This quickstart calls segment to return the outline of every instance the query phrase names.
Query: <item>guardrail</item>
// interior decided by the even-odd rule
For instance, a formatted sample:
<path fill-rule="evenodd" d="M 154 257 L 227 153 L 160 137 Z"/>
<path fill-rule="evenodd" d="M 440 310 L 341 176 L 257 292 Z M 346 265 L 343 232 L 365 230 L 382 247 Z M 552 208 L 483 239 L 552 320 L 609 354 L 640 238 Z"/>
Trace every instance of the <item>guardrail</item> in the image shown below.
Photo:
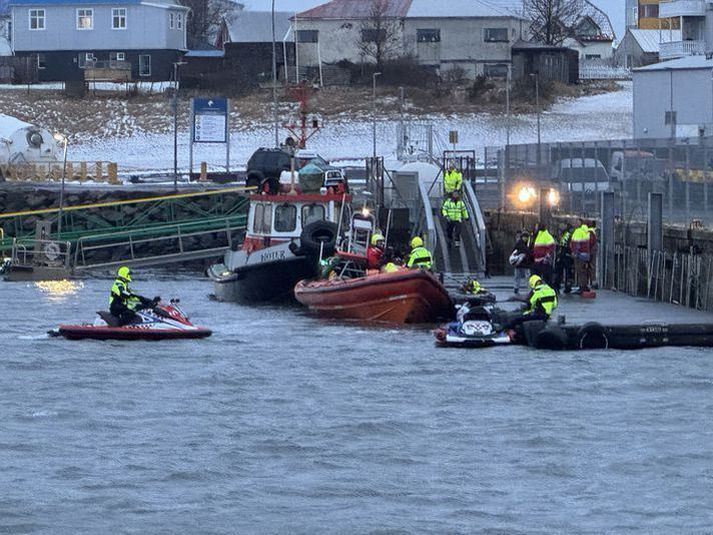
<path fill-rule="evenodd" d="M 470 181 L 464 181 L 463 186 L 464 186 L 466 202 L 468 210 L 473 217 L 469 218 L 469 222 L 472 228 L 476 241 L 477 251 L 478 271 L 486 271 L 486 223 L 474 190 Z"/>
<path fill-rule="evenodd" d="M 62 267 L 70 270 L 71 252 L 71 242 L 60 242 L 52 240 L 39 240 L 35 239 L 23 240 L 19 240 L 15 238 L 13 241 L 11 257 L 12 264 L 16 266 L 37 266 Z"/>

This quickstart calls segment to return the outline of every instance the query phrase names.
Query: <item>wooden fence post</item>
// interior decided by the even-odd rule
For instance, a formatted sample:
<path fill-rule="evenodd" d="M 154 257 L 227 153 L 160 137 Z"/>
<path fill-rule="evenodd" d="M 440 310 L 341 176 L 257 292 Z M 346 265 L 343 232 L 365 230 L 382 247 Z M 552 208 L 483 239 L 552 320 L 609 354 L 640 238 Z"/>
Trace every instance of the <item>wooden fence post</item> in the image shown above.
<path fill-rule="evenodd" d="M 109 162 L 107 165 L 108 171 L 108 182 L 111 184 L 119 184 L 118 176 L 117 163 L 113 162 Z"/>

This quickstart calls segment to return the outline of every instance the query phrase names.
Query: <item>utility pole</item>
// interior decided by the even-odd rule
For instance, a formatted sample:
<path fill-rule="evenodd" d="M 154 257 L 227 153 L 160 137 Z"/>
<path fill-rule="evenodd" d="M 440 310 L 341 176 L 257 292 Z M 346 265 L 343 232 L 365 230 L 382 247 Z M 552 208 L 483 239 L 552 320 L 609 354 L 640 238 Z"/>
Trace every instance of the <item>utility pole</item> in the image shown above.
<path fill-rule="evenodd" d="M 177 157 L 178 151 L 177 143 L 178 131 L 178 98 L 179 82 L 178 77 L 179 67 L 187 63 L 179 61 L 173 63 L 174 71 L 174 88 L 172 101 L 173 115 L 173 128 L 174 162 L 174 170 L 173 174 L 174 182 L 174 190 L 177 191 L 178 169 Z"/>
<path fill-rule="evenodd" d="M 275 17 L 275 0 L 272 0 L 271 22 L 272 26 L 272 70 L 273 86 L 272 90 L 273 106 L 273 115 L 275 144 L 275 148 L 279 147 L 279 132 L 277 106 L 277 73 L 276 50 L 276 40 Z"/>
<path fill-rule="evenodd" d="M 536 105 L 537 123 L 537 162 L 539 166 L 541 159 L 541 116 L 539 88 L 539 73 L 531 73 L 530 76 L 534 78 L 535 88 Z"/>
<path fill-rule="evenodd" d="M 64 196 L 67 161 L 67 154 L 68 138 L 64 135 L 57 133 L 53 136 L 56 141 L 63 143 L 63 162 L 60 191 L 59 200 L 58 216 L 57 237 L 58 242 L 61 238 L 62 223 L 64 204 Z"/>
<path fill-rule="evenodd" d="M 381 75 L 381 72 L 376 72 L 372 74 L 373 84 L 372 109 L 372 127 L 373 149 L 373 155 L 374 161 L 377 157 L 376 134 L 376 81 L 377 77 Z"/>

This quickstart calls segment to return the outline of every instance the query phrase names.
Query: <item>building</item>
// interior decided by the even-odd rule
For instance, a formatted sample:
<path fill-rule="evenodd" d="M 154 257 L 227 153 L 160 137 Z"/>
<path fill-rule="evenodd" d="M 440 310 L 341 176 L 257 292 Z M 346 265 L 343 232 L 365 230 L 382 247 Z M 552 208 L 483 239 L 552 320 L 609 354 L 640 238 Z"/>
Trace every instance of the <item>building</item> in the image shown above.
<path fill-rule="evenodd" d="M 103 77 L 146 81 L 169 80 L 173 75 L 173 65 L 186 50 L 186 25 L 189 9 L 168 0 L 10 0 L 11 26 L 11 44 L 14 54 L 19 57 L 30 57 L 37 63 L 39 81 L 76 81 L 88 79 L 87 72 L 101 72 Z"/>
<path fill-rule="evenodd" d="M 691 56 L 651 65 L 634 70 L 633 77 L 634 138 L 658 138 L 691 137 L 702 135 L 713 136 L 713 61 L 703 56 Z"/>
<path fill-rule="evenodd" d="M 579 78 L 579 54 L 574 50 L 568 48 L 523 41 L 517 41 L 512 48 L 512 79 L 516 81 L 525 79 L 531 75 L 538 75 L 539 81 L 556 81 L 567 84 L 572 84 L 577 82 Z"/>
<path fill-rule="evenodd" d="M 563 45 L 578 52 L 580 61 L 593 60 L 610 60 L 613 56 L 613 43 L 616 37 L 613 27 L 609 18 L 603 11 L 587 1 L 583 1 L 577 14 L 570 19 L 561 21 L 566 26 L 566 33 L 570 35 L 564 40 Z"/>
<path fill-rule="evenodd" d="M 663 44 L 670 42 L 681 41 L 681 34 L 680 30 L 646 30 L 635 28 L 628 28 L 625 35 L 614 52 L 615 65 L 631 69 L 646 66 L 660 61 L 660 49 Z"/>
<path fill-rule="evenodd" d="M 297 60 L 300 66 L 317 66 L 342 62 L 361 63 L 373 63 L 390 59 L 410 57 L 425 67 L 432 67 L 439 75 L 453 69 L 462 70 L 467 77 L 473 78 L 478 75 L 505 76 L 512 58 L 511 49 L 513 43 L 526 36 L 527 25 L 520 15 L 479 0 L 451 0 L 444 2 L 429 0 L 384 0 L 378 4 L 367 1 L 334 0 L 298 14 L 293 19 L 293 29 L 295 33 Z M 375 5 L 384 6 L 376 18 L 373 12 Z"/>
<path fill-rule="evenodd" d="M 625 28 L 638 28 L 638 0 L 625 0 Z"/>
<path fill-rule="evenodd" d="M 666 14 L 661 11 L 663 4 L 668 3 L 668 0 L 637 0 L 636 10 L 634 15 L 636 19 L 636 26 L 641 29 L 677 29 L 680 27 L 677 19 Z"/>
<path fill-rule="evenodd" d="M 675 26 L 680 27 L 681 33 L 679 40 L 674 40 L 661 46 L 660 56 L 662 60 L 679 58 L 694 55 L 703 55 L 713 51 L 713 20 L 710 20 L 712 14 L 713 4 L 712 0 L 674 0 L 660 4 L 659 12 L 662 22 L 671 19 L 676 22 Z M 710 22 L 706 23 L 708 18 Z"/>

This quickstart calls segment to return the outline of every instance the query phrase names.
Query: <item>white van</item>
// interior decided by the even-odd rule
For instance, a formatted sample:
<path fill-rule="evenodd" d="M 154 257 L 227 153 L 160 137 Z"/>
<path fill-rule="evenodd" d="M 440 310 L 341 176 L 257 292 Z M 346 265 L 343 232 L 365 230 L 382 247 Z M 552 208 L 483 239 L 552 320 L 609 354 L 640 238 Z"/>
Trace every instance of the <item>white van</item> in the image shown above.
<path fill-rule="evenodd" d="M 605 167 L 599 160 L 592 158 L 566 158 L 556 162 L 553 174 L 553 179 L 570 192 L 582 192 L 586 193 L 591 192 L 612 191 L 612 183 Z"/>

